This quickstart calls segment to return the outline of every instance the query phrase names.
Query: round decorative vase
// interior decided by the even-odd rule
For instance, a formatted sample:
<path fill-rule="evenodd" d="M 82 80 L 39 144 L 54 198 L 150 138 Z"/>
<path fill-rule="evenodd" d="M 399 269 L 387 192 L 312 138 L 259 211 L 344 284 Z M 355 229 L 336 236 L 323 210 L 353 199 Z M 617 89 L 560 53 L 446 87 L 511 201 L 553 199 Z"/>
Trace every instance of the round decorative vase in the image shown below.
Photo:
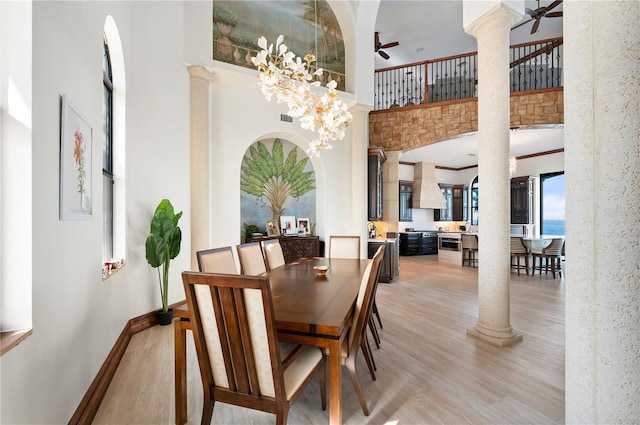
<path fill-rule="evenodd" d="M 162 311 L 162 310 L 157 311 L 157 313 L 158 321 L 159 325 L 165 326 L 171 324 L 173 316 L 173 312 L 172 309 L 168 309 L 167 313 Z"/>

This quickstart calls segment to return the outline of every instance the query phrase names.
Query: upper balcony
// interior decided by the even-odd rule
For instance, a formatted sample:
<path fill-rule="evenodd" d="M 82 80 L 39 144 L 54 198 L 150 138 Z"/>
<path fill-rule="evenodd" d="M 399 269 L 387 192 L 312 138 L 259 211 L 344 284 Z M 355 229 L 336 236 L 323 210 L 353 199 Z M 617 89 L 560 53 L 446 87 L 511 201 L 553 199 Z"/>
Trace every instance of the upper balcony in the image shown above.
<path fill-rule="evenodd" d="M 377 70 L 375 74 L 374 109 L 370 114 L 370 147 L 381 147 L 387 150 L 408 150 L 477 130 L 477 93 L 478 81 L 477 52 L 414 63 L 402 66 Z M 511 46 L 510 54 L 509 86 L 511 94 L 511 126 L 563 123 L 562 52 L 563 38 L 553 38 L 539 41 Z"/>

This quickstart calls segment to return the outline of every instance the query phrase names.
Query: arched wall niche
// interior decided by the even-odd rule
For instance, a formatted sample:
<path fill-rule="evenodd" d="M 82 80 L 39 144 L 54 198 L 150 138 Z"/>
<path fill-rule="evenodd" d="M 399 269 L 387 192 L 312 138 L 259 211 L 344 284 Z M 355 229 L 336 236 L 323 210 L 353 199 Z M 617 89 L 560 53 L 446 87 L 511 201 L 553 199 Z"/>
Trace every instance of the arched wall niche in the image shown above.
<path fill-rule="evenodd" d="M 282 233 L 281 216 L 309 219 L 310 229 L 315 234 L 321 234 L 325 217 L 324 210 L 318 207 L 324 204 L 326 190 L 325 171 L 321 158 L 307 155 L 308 140 L 291 133 L 276 132 L 261 135 L 248 147 L 243 156 L 240 168 L 240 231 L 244 232 L 244 225 L 255 225 L 262 231 L 266 231 L 267 220 L 274 220 Z"/>

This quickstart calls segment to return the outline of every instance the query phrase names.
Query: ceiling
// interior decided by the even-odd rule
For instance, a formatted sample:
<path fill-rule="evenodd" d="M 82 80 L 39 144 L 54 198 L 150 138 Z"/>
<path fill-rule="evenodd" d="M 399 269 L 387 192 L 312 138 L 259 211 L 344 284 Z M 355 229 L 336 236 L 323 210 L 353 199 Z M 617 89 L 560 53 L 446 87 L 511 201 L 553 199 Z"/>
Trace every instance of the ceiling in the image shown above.
<path fill-rule="evenodd" d="M 476 39 L 465 32 L 462 26 L 463 4 L 462 0 L 381 0 L 375 29 L 379 34 L 381 44 L 398 41 L 400 45 L 383 50 L 391 57 L 387 60 L 375 53 L 375 68 L 379 69 L 471 52 L 477 51 Z M 474 133 L 405 152 L 401 155 L 400 160 L 410 162 L 432 162 L 439 166 L 455 168 L 463 168 L 477 164 L 477 135 Z M 523 156 L 563 148 L 563 125 L 557 126 L 527 126 L 511 132 L 511 156 Z M 510 45 L 562 36 L 562 18 L 543 18 L 536 34 L 530 34 L 534 20 L 510 32 Z M 538 1 L 526 0 L 525 7 L 534 10 L 538 7 Z M 540 6 L 550 6 L 552 0 L 539 0 Z M 562 3 L 552 11 L 563 11 Z M 528 20 L 530 16 L 525 14 L 521 21 L 515 24 Z"/>

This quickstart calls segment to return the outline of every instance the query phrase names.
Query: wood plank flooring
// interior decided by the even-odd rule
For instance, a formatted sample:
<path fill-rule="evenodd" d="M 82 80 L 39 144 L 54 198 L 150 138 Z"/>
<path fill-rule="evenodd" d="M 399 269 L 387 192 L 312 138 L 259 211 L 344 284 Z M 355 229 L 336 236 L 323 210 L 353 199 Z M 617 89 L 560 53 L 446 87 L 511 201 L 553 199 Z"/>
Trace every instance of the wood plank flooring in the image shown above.
<path fill-rule="evenodd" d="M 511 325 L 525 337 L 522 342 L 506 348 L 498 348 L 466 336 L 466 330 L 475 324 L 478 312 L 477 293 L 477 269 L 437 263 L 435 255 L 400 258 L 400 275 L 390 284 L 379 283 L 377 301 L 384 327 L 381 331 L 382 348 L 373 350 L 378 369 L 376 382 L 372 380 L 363 359 L 359 353 L 358 373 L 371 415 L 363 416 L 349 377 L 343 374 L 343 421 L 345 425 L 365 424 L 411 425 L 416 424 L 564 424 L 564 279 L 552 279 L 550 274 L 530 276 L 511 273 Z M 134 336 L 92 424 L 174 424 L 173 358 L 173 326 L 155 326 Z M 314 381 L 289 412 L 289 424 L 328 424 L 328 411 L 321 411 L 318 383 Z M 214 409 L 213 424 L 275 424 L 274 415 L 217 403 Z M 188 393 L 189 425 L 201 422 L 202 390 L 193 341 L 189 333 L 188 348 Z"/>

